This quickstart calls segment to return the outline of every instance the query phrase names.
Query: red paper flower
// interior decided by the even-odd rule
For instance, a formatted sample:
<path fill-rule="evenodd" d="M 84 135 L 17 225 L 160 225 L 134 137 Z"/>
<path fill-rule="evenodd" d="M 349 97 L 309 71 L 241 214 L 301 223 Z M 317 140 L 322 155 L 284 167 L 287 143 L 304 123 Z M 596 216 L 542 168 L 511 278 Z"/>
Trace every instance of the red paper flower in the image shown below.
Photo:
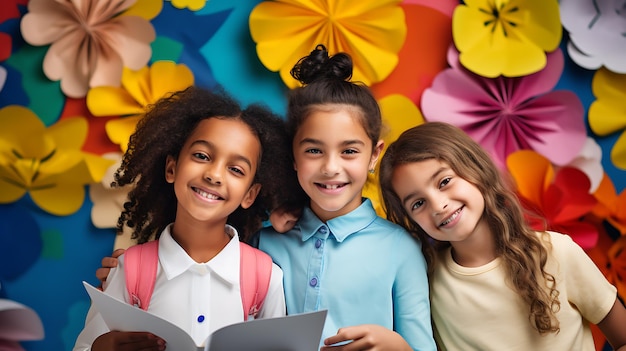
<path fill-rule="evenodd" d="M 564 167 L 556 171 L 547 159 L 534 151 L 523 150 L 512 153 L 507 159 L 507 167 L 517 186 L 517 192 L 524 207 L 542 217 L 546 221 L 529 219 L 533 228 L 537 230 L 547 229 L 567 234 L 584 249 L 589 249 L 596 245 L 598 238 L 598 231 L 595 225 L 584 219 L 584 215 L 590 214 L 597 202 L 596 198 L 589 193 L 590 182 L 586 174 L 578 169 L 570 167 Z"/>

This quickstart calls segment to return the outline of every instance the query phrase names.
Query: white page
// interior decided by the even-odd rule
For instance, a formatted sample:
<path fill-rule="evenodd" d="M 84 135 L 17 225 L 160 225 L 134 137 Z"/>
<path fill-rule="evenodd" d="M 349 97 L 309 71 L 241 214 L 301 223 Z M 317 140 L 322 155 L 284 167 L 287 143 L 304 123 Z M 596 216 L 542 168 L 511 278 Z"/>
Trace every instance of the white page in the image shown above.
<path fill-rule="evenodd" d="M 83 283 L 96 309 L 102 316 L 105 322 L 110 330 L 129 331 L 148 331 L 166 340 L 167 345 L 166 350 L 177 351 L 196 350 L 197 346 L 189 334 L 185 331 L 174 324 L 150 313 L 108 295 L 98 289 L 83 281 Z"/>
<path fill-rule="evenodd" d="M 299 351 L 318 350 L 327 311 L 325 310 L 282 317 L 261 319 L 238 323 L 221 328 L 208 337 L 204 348 L 196 345 L 191 337 L 183 330 L 172 323 L 118 299 L 113 298 L 87 283 L 83 283 L 95 307 L 99 311 L 110 330 L 133 331 L 148 331 L 166 340 L 167 350 L 175 351 L 212 350 L 218 351 L 225 350 L 286 351 Z"/>

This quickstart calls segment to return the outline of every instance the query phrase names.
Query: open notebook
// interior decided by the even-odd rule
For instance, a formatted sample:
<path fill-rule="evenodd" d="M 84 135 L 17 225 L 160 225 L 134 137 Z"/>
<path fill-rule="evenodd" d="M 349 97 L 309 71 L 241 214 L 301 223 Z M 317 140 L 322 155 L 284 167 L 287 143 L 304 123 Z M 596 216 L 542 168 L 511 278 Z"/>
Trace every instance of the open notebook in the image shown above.
<path fill-rule="evenodd" d="M 275 318 L 259 319 L 229 325 L 217 330 L 209 336 L 203 346 L 196 345 L 190 335 L 182 329 L 168 321 L 118 299 L 113 298 L 87 283 L 83 282 L 95 308 L 100 312 L 110 330 L 131 331 L 148 331 L 166 340 L 167 346 L 166 350 L 175 351 L 214 351 L 219 350 L 292 351 L 299 351 L 318 350 L 327 312 L 326 310 Z"/>

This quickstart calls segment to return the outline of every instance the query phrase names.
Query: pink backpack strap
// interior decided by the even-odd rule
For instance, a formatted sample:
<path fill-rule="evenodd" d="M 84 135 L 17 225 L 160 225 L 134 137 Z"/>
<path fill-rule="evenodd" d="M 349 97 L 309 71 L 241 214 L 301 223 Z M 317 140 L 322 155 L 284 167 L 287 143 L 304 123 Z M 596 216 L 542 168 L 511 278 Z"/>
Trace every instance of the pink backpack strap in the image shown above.
<path fill-rule="evenodd" d="M 127 249 L 124 254 L 124 267 L 127 289 L 130 299 L 131 304 L 144 310 L 148 309 L 149 303 L 154 289 L 156 278 L 158 263 L 158 240 L 154 240 L 143 244 L 133 246 Z"/>
<path fill-rule="evenodd" d="M 240 242 L 240 255 L 241 259 L 240 266 L 240 287 L 243 306 L 244 320 L 248 320 L 250 316 L 255 317 L 262 307 L 269 288 L 272 268 L 272 260 L 269 255 L 244 243 Z"/>

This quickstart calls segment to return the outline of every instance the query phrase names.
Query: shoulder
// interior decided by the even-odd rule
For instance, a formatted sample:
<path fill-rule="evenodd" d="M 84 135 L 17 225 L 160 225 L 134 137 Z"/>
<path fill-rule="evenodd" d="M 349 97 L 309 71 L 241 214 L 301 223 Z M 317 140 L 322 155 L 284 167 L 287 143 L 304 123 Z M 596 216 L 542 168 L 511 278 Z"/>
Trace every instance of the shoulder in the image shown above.
<path fill-rule="evenodd" d="M 579 251 L 584 253 L 581 247 L 573 240 L 571 236 L 562 233 L 551 231 L 544 232 L 537 232 L 537 234 L 540 238 L 544 244 L 553 254 L 558 255 Z"/>
<path fill-rule="evenodd" d="M 384 218 L 377 216 L 373 223 L 376 229 L 393 236 L 397 240 L 401 242 L 413 242 L 418 243 L 419 241 L 412 236 L 410 232 L 409 232 L 403 227 Z"/>

